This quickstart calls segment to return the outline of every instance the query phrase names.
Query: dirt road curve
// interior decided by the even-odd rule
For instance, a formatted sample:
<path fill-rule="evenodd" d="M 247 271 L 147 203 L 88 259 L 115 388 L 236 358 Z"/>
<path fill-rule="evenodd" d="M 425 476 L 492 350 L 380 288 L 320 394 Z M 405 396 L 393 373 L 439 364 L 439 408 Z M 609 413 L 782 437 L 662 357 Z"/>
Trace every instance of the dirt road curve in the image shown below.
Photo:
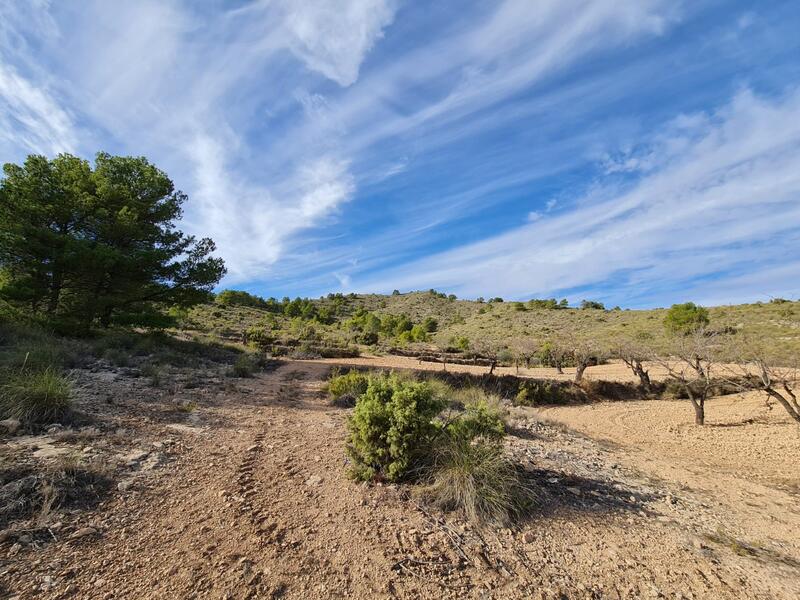
<path fill-rule="evenodd" d="M 179 427 L 150 424 L 163 437 L 179 438 L 171 464 L 110 498 L 85 523 L 98 531 L 77 539 L 62 539 L 2 560 L 0 591 L 23 598 L 763 598 L 797 598 L 800 591 L 796 493 L 771 476 L 751 484 L 749 472 L 717 472 L 719 463 L 705 461 L 713 447 L 691 464 L 665 453 L 649 463 L 641 454 L 642 443 L 634 436 L 632 454 L 625 449 L 627 432 L 617 435 L 616 444 L 600 443 L 536 419 L 535 411 L 517 411 L 508 450 L 528 466 L 541 495 L 535 513 L 516 530 L 477 531 L 452 514 L 444 522 L 415 504 L 401 487 L 356 485 L 344 476 L 345 411 L 330 407 L 320 390 L 328 365 L 290 361 L 273 372 L 238 382 L 233 390 L 198 402 L 192 421 Z M 595 413 L 585 406 L 574 411 L 590 415 L 581 426 L 590 434 L 599 434 L 593 419 L 618 419 L 621 431 L 636 427 L 639 412 Z M 546 415 L 556 421 L 571 422 L 573 417 L 557 411 Z M 718 494 L 733 482 L 738 486 L 732 493 Z M 786 446 L 786 461 L 798 453 Z"/>

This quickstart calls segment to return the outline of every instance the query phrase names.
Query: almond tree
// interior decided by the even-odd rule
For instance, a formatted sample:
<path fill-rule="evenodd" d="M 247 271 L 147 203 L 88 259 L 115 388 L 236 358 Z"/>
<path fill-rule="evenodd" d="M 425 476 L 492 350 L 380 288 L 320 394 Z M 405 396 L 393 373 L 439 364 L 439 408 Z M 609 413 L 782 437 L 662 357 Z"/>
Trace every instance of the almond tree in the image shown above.
<path fill-rule="evenodd" d="M 645 369 L 644 362 L 652 359 L 653 351 L 640 341 L 625 338 L 617 341 L 613 353 L 617 357 L 628 367 L 639 380 L 641 389 L 647 393 L 651 391 L 652 385 L 648 370 Z"/>
<path fill-rule="evenodd" d="M 666 370 L 670 378 L 679 383 L 686 393 L 695 411 L 695 425 L 704 425 L 705 419 L 705 403 L 713 389 L 712 371 L 717 368 L 716 359 L 716 334 L 702 329 L 698 329 L 688 334 L 680 336 L 674 338 L 670 358 L 656 358 L 657 362 Z"/>
<path fill-rule="evenodd" d="M 800 423 L 800 403 L 795 389 L 800 381 L 800 374 L 797 367 L 779 366 L 777 360 L 771 356 L 770 350 L 762 348 L 753 340 L 741 336 L 736 345 L 731 345 L 729 349 L 733 364 L 726 369 L 726 373 L 732 376 L 725 379 L 744 391 L 761 391 L 765 393 L 768 399 L 772 399 L 778 402 L 793 420 Z"/>
<path fill-rule="evenodd" d="M 575 343 L 570 353 L 574 360 L 576 366 L 575 383 L 581 383 L 585 371 L 590 365 L 597 364 L 603 359 L 603 352 L 597 343 L 589 340 L 582 340 Z"/>

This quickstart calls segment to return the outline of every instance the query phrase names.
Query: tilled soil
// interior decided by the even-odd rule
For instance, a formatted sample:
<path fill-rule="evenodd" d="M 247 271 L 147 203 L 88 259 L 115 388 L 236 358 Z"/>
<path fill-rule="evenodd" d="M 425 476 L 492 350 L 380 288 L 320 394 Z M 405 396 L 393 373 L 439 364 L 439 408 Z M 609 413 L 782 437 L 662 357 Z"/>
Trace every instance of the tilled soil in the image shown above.
<path fill-rule="evenodd" d="M 533 512 L 515 529 L 474 528 L 456 514 L 443 515 L 424 508 L 406 486 L 356 484 L 345 477 L 345 423 L 348 411 L 332 407 L 320 390 L 329 366 L 311 362 L 287 362 L 275 370 L 247 380 L 207 381 L 144 404 L 134 396 L 142 378 L 102 380 L 103 373 L 85 374 L 85 391 L 93 409 L 118 425 L 123 422 L 134 437 L 124 448 L 108 447 L 127 459 L 115 476 L 122 482 L 98 507 L 65 512 L 49 537 L 0 545 L 0 593 L 21 598 L 763 598 L 795 598 L 800 594 L 794 492 L 769 478 L 757 484 L 770 502 L 793 502 L 768 526 L 768 515 L 748 530 L 743 505 L 754 500 L 697 483 L 704 479 L 726 487 L 732 478 L 749 479 L 748 472 L 716 474 L 717 465 L 697 461 L 689 478 L 665 476 L 669 467 L 682 474 L 687 464 L 665 453 L 654 467 L 641 456 L 646 450 L 626 447 L 626 441 L 598 442 L 561 426 L 573 417 L 548 412 L 546 421 L 533 409 L 513 409 L 508 451 L 524 466 L 538 496 Z M 56 439 L 47 445 L 58 448 L 69 444 Z M 646 428 L 660 427 L 656 421 L 642 421 Z M 32 452 L 33 442 L 14 451 Z"/>

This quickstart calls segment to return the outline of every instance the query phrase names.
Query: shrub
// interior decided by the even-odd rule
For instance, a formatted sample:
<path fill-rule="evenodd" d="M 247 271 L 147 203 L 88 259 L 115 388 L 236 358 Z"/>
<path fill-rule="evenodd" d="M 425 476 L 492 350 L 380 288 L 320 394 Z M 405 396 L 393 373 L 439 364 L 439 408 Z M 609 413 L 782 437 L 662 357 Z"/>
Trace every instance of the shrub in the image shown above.
<path fill-rule="evenodd" d="M 370 378 L 365 394 L 359 397 L 354 411 L 348 422 L 349 434 L 347 452 L 352 462 L 351 475 L 358 480 L 383 479 L 398 481 L 408 477 L 410 471 L 418 467 L 429 449 L 434 437 L 440 429 L 432 420 L 442 410 L 445 402 L 435 397 L 430 386 L 423 382 L 419 383 L 404 380 L 394 375 Z"/>
<path fill-rule="evenodd" d="M 248 354 L 242 354 L 237 357 L 231 369 L 233 376 L 245 378 L 252 377 L 257 367 L 255 358 Z"/>
<path fill-rule="evenodd" d="M 461 510 L 473 522 L 487 522 L 505 525 L 525 510 L 532 496 L 529 489 L 522 483 L 516 468 L 504 455 L 502 445 L 480 440 L 472 443 L 459 439 L 453 439 L 437 448 L 433 461 L 428 473 L 430 483 L 424 491 L 424 496 L 443 510 Z"/>
<path fill-rule="evenodd" d="M 568 403 L 569 399 L 564 393 L 564 389 L 559 382 L 551 381 L 530 381 L 521 384 L 514 400 L 514 404 L 518 406 L 536 406 L 546 404 L 552 404 L 556 405 Z"/>
<path fill-rule="evenodd" d="M 587 300 L 582 300 L 580 304 L 580 308 L 586 310 L 605 310 L 605 306 L 602 302 Z"/>
<path fill-rule="evenodd" d="M 499 397 L 487 394 L 478 388 L 472 388 L 461 396 L 465 398 L 464 406 L 465 410 L 464 414 L 457 418 L 447 425 L 448 436 L 453 440 L 468 441 L 478 437 L 493 440 L 500 440 L 505 434 L 506 429 L 505 420 L 507 413 Z"/>
<path fill-rule="evenodd" d="M 704 327 L 710 323 L 708 310 L 691 302 L 680 304 L 674 304 L 668 311 L 664 320 L 664 325 L 669 333 L 687 335 Z"/>
<path fill-rule="evenodd" d="M 327 390 L 333 402 L 341 401 L 345 397 L 352 400 L 353 404 L 357 398 L 367 391 L 369 380 L 369 376 L 365 373 L 350 369 L 347 373 L 331 377 L 327 385 Z"/>
<path fill-rule="evenodd" d="M 25 370 L 9 376 L 5 384 L 0 387 L 0 413 L 3 419 L 10 418 L 15 418 L 24 423 L 45 423 L 60 419 L 70 409 L 71 384 L 69 380 L 52 369 L 37 372 Z"/>

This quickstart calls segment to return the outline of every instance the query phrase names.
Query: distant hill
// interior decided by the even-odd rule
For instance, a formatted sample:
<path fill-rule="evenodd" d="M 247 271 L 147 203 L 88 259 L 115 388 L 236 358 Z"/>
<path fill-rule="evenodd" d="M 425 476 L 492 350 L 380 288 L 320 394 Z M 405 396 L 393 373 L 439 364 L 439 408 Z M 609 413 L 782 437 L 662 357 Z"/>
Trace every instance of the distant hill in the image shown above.
<path fill-rule="evenodd" d="M 259 306 L 214 303 L 195 307 L 184 320 L 182 327 L 210 337 L 240 340 L 248 334 L 251 341 L 261 335 L 284 345 L 297 346 L 305 342 L 318 345 L 358 347 L 362 351 L 379 352 L 398 346 L 414 347 L 425 346 L 447 347 L 459 343 L 494 347 L 498 350 L 512 348 L 522 340 L 539 345 L 555 338 L 575 341 L 587 339 L 601 345 L 610 345 L 620 337 L 645 339 L 655 347 L 666 345 L 666 334 L 663 323 L 666 309 L 634 310 L 583 308 L 539 308 L 540 302 L 485 302 L 455 299 L 432 291 L 388 295 L 332 294 L 322 298 L 303 301 L 258 301 Z M 764 303 L 709 307 L 711 329 L 744 335 L 768 342 L 782 358 L 793 361 L 800 355 L 800 302 L 778 300 Z M 426 333 L 424 341 L 411 340 L 391 328 L 397 321 L 386 317 L 406 317 L 413 327 L 433 318 L 436 323 L 435 330 Z M 410 325 L 404 322 L 399 325 L 407 329 Z M 377 332 L 367 336 L 369 328 Z"/>

